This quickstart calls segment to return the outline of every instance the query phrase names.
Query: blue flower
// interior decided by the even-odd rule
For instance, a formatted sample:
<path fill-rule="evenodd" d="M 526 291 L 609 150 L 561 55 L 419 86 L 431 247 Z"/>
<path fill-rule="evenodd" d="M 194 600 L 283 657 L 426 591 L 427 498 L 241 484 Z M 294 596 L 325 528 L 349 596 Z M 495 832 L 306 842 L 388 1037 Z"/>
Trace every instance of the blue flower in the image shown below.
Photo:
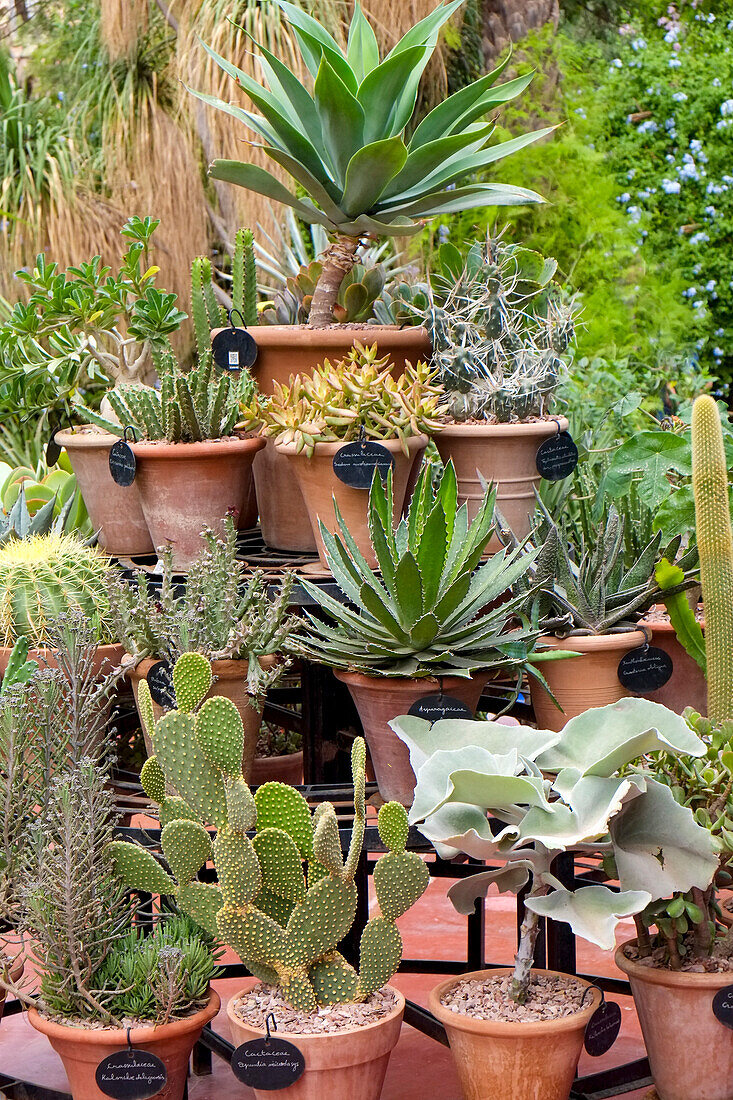
<path fill-rule="evenodd" d="M 690 237 L 690 244 L 694 246 L 704 243 L 708 243 L 710 239 L 708 234 L 703 231 L 698 231 Z"/>
<path fill-rule="evenodd" d="M 620 58 L 614 58 L 610 64 L 612 68 L 619 69 L 623 67 L 623 63 Z"/>
<path fill-rule="evenodd" d="M 616 201 L 625 204 L 629 202 L 631 197 L 629 192 L 625 192 L 620 195 L 616 197 Z"/>
<path fill-rule="evenodd" d="M 720 348 L 716 346 L 713 350 L 713 357 L 720 358 L 724 356 L 724 351 Z"/>
<path fill-rule="evenodd" d="M 717 213 L 715 207 L 709 204 L 704 211 L 705 215 L 711 218 L 715 218 Z"/>
<path fill-rule="evenodd" d="M 703 300 L 698 299 L 692 303 L 693 309 L 702 309 L 705 304 Z"/>
<path fill-rule="evenodd" d="M 584 119 L 588 118 L 587 117 L 586 113 L 583 107 L 579 107 L 575 109 L 575 113 L 579 116 Z"/>
<path fill-rule="evenodd" d="M 646 48 L 647 44 L 643 37 L 637 37 L 631 41 L 632 48 L 636 51 Z"/>
<path fill-rule="evenodd" d="M 626 212 L 629 217 L 630 224 L 636 224 L 640 221 L 642 212 L 640 208 L 636 206 L 629 206 Z"/>
<path fill-rule="evenodd" d="M 715 279 L 711 279 L 706 283 L 705 289 L 709 292 L 714 291 L 717 284 Z"/>
<path fill-rule="evenodd" d="M 674 57 L 670 58 L 668 63 L 670 68 L 676 68 L 681 67 L 682 62 L 678 58 L 673 56 Z"/>
<path fill-rule="evenodd" d="M 688 299 L 693 297 L 697 293 L 697 289 L 693 286 L 688 288 L 682 292 L 682 296 Z"/>
<path fill-rule="evenodd" d="M 720 107 L 720 111 L 721 115 L 726 116 L 733 115 L 733 99 L 728 99 L 723 102 Z"/>
<path fill-rule="evenodd" d="M 720 78 L 716 77 L 711 82 L 713 87 L 720 87 L 721 83 Z"/>
<path fill-rule="evenodd" d="M 672 98 L 677 102 L 682 102 L 686 101 L 688 97 L 685 92 L 679 91 L 674 93 Z"/>
<path fill-rule="evenodd" d="M 663 191 L 668 194 L 678 194 L 681 189 L 681 185 L 679 181 L 667 179 L 666 178 L 661 180 L 661 186 Z"/>

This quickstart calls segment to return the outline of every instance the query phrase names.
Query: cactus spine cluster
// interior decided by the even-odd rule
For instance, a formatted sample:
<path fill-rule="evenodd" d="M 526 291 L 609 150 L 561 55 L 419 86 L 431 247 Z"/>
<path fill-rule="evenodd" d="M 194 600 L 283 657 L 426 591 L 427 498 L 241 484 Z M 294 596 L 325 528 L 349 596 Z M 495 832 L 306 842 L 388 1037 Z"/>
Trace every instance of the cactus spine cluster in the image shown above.
<path fill-rule="evenodd" d="M 49 640 L 49 629 L 59 615 L 77 610 L 94 623 L 99 640 L 108 640 L 110 613 L 107 592 L 108 559 L 97 549 L 86 546 L 73 536 L 49 534 L 14 540 L 0 547 L 0 645 L 13 646 L 18 637 L 25 635 L 32 646 L 45 646 Z"/>
<path fill-rule="evenodd" d="M 710 395 L 703 395 L 695 400 L 692 417 L 692 460 L 697 539 L 705 616 L 705 638 L 707 659 L 708 717 L 717 724 L 733 718 L 733 654 L 731 650 L 733 635 L 733 538 L 728 491 L 728 473 L 720 417 L 715 401 Z"/>
<path fill-rule="evenodd" d="M 312 814 L 302 794 L 281 782 L 266 782 L 253 796 L 242 775 L 243 727 L 234 703 L 220 695 L 201 703 L 211 683 L 211 664 L 200 654 L 186 653 L 177 660 L 173 675 L 178 708 L 155 723 L 147 683 L 140 684 L 139 700 L 143 722 L 156 750 L 140 774 L 147 795 L 160 806 L 161 846 L 172 875 L 145 848 L 117 840 L 110 847 L 118 872 L 130 888 L 176 897 L 179 907 L 238 953 L 248 970 L 265 982 L 278 985 L 293 1008 L 307 1012 L 319 1005 L 362 1000 L 385 984 L 400 965 L 402 942 L 395 921 L 423 894 L 430 876 L 420 856 L 405 851 L 408 827 L 405 809 L 394 802 L 380 808 L 378 830 L 389 852 L 376 863 L 374 882 L 381 913 L 368 922 L 361 937 L 358 973 L 336 949 L 354 922 L 357 905 L 355 878 L 365 831 L 365 742 L 358 738 L 353 746 L 354 822 L 349 847 L 344 858 L 334 807 L 322 802 Z M 213 858 L 219 884 L 198 882 L 198 871 Z M 217 827 L 213 843 L 205 823 Z"/>

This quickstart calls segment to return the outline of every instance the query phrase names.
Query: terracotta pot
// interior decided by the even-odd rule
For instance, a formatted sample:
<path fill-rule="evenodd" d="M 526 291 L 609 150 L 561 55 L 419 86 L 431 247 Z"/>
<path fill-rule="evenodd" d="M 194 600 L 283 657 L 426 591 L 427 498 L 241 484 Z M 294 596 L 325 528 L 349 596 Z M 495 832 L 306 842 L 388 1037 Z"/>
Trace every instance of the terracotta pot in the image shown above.
<path fill-rule="evenodd" d="M 663 650 L 673 659 L 673 673 L 668 683 L 654 692 L 646 693 L 645 697 L 660 703 L 681 714 L 688 705 L 705 716 L 707 712 L 707 686 L 704 672 L 679 642 L 671 622 L 657 619 L 643 619 L 642 623 L 651 633 L 650 644 Z M 658 608 L 664 611 L 664 604 L 659 604 Z"/>
<path fill-rule="evenodd" d="M 306 326 L 258 326 L 251 331 L 258 345 L 258 356 L 252 372 L 262 393 L 272 394 L 275 381 L 287 383 L 291 374 L 309 374 L 326 358 L 336 361 L 347 355 L 356 340 L 368 346 L 377 342 L 380 355 L 389 355 L 398 374 L 402 373 L 406 361 L 413 363 L 431 356 L 431 346 L 426 330 L 420 327 L 399 329 L 395 326 L 376 326 L 350 327 L 337 325 L 324 329 L 313 329 Z M 268 440 L 267 447 L 256 456 L 253 468 L 256 487 L 262 536 L 268 546 L 290 551 L 314 552 L 317 547 L 301 492 L 284 457 L 277 454 L 272 441 Z"/>
<path fill-rule="evenodd" d="M 57 432 L 55 437 L 58 444 L 65 448 L 94 529 L 99 531 L 99 545 L 109 554 L 120 557 L 150 554 L 155 550 L 143 512 L 138 485 L 134 483 L 128 488 L 117 485 L 109 472 L 109 450 L 118 437 L 96 428 L 85 428 L 80 430 L 66 430 Z"/>
<path fill-rule="evenodd" d="M 47 1036 L 53 1048 L 62 1060 L 74 1100 L 109 1100 L 96 1084 L 95 1073 L 98 1065 L 106 1057 L 127 1048 L 128 1031 L 119 1029 L 88 1029 L 62 1025 L 43 1018 L 34 1008 L 28 1010 L 28 1020 L 34 1028 Z M 167 1071 L 167 1085 L 156 1094 L 156 1100 L 181 1100 L 185 1088 L 190 1055 L 204 1025 L 215 1017 L 220 1007 L 219 995 L 212 989 L 207 1007 L 184 1019 L 155 1027 L 133 1028 L 128 1035 L 133 1046 L 154 1054 L 165 1063 Z"/>
<path fill-rule="evenodd" d="M 332 465 L 335 454 L 344 446 L 343 442 L 316 443 L 313 455 L 309 457 L 303 452 L 297 453 L 295 444 L 276 445 L 275 449 L 278 454 L 286 456 L 305 501 L 321 564 L 328 569 L 325 550 L 318 523 L 320 518 L 330 532 L 338 530 L 333 500 L 335 498 L 344 520 L 361 553 L 373 569 L 377 564 L 370 538 L 368 520 L 369 491 L 351 488 L 340 481 L 333 471 Z M 401 515 L 413 465 L 420 462 L 429 438 L 421 434 L 407 439 L 408 455 L 404 454 L 398 440 L 379 440 L 394 457 L 393 484 L 394 512 L 396 520 Z"/>
<path fill-rule="evenodd" d="M 516 536 L 521 540 L 529 534 L 536 505 L 535 490 L 541 479 L 536 466 L 536 455 L 539 445 L 558 431 L 557 420 L 539 420 L 535 422 L 490 424 L 447 423 L 435 440 L 440 456 L 445 464 L 451 458 L 456 471 L 459 503 L 467 502 L 470 520 L 478 513 L 484 493 L 479 474 L 489 483 L 497 484 L 497 505 Z M 501 542 L 494 535 L 486 548 L 488 553 L 497 553 L 501 548 Z M 560 430 L 568 429 L 568 421 L 560 416 Z"/>
<path fill-rule="evenodd" d="M 124 653 L 124 647 L 118 643 L 97 646 L 92 667 L 93 674 L 98 677 L 108 673 L 120 666 Z M 37 660 L 40 667 L 58 668 L 57 663 L 50 648 L 30 649 L 28 658 Z M 12 649 L 8 647 L 0 647 L 0 681 L 5 673 Z"/>
<path fill-rule="evenodd" d="M 712 1001 L 717 991 L 733 984 L 733 973 L 687 973 L 647 967 L 626 958 L 623 944 L 616 950 L 615 963 L 629 978 L 653 1077 L 659 1100 L 733 1100 L 733 1031 L 719 1022 L 712 1012 Z"/>
<path fill-rule="evenodd" d="M 561 639 L 554 636 L 541 636 L 540 641 L 545 647 L 581 653 L 583 656 L 541 663 L 538 667 L 563 710 L 558 710 L 547 692 L 533 680 L 531 686 L 531 695 L 536 721 L 539 728 L 561 731 L 568 720 L 588 709 L 608 705 L 632 694 L 621 685 L 617 673 L 618 663 L 625 653 L 644 644 L 646 635 L 639 629 L 625 632 L 601 635 L 578 635 Z"/>
<path fill-rule="evenodd" d="M 250 466 L 246 472 L 243 497 L 236 524 L 238 530 L 247 530 L 256 526 L 258 519 L 258 508 L 253 473 Z"/>
<path fill-rule="evenodd" d="M 428 1008 L 445 1027 L 457 1067 L 465 1100 L 568 1100 L 583 1044 L 585 1027 L 601 1000 L 601 992 L 584 982 L 592 991 L 586 1007 L 574 1015 L 551 1020 L 521 1023 L 478 1019 L 447 1009 L 440 999 L 458 980 L 453 976 L 430 991 Z M 482 979 L 506 974 L 506 969 L 487 969 L 461 975 L 460 979 Z M 555 976 L 556 972 L 538 969 L 532 973 Z"/>
<path fill-rule="evenodd" d="M 200 533 L 205 525 L 222 533 L 224 520 L 229 509 L 241 509 L 245 494 L 247 473 L 251 467 L 254 455 L 265 445 L 261 438 L 229 438 L 193 443 L 142 442 L 130 444 L 137 461 L 137 472 L 134 484 L 138 485 L 144 514 L 155 548 L 172 545 L 173 568 L 179 571 L 187 571 L 200 555 L 205 545 Z"/>
<path fill-rule="evenodd" d="M 253 1089 L 256 1100 L 335 1100 L 338 1096 L 354 1100 L 379 1100 L 391 1052 L 398 1041 L 405 1004 L 403 995 L 395 989 L 398 1004 L 390 1014 L 368 1025 L 350 1030 L 318 1035 L 294 1035 L 278 1030 L 277 1037 L 293 1042 L 305 1057 L 305 1073 L 288 1088 L 272 1090 Z M 234 1010 L 237 1002 L 257 984 L 253 979 L 226 1005 L 234 1045 L 263 1037 L 266 1031 L 247 1027 Z"/>
<path fill-rule="evenodd" d="M 23 959 L 16 959 L 10 969 L 10 980 L 14 983 L 18 983 L 23 975 L 24 967 L 24 963 Z M 0 988 L 0 1020 L 2 1020 L 7 993 L 4 988 Z"/>
<path fill-rule="evenodd" d="M 262 720 L 264 702 L 258 707 L 252 706 L 252 697 L 248 694 L 246 681 L 248 662 L 243 660 L 211 660 L 212 673 L 216 678 L 205 698 L 216 696 L 223 696 L 233 700 L 242 719 L 244 730 L 244 749 L 242 767 L 244 778 L 249 781 L 256 750 L 256 744 Z M 146 658 L 128 671 L 128 673 L 137 707 L 139 682 L 146 677 L 151 667 L 157 662 L 158 658 Z M 271 655 L 260 656 L 260 663 L 265 669 L 270 667 L 276 662 L 276 657 Z M 163 716 L 165 710 L 154 702 L 153 709 L 156 721 Z M 148 756 L 153 755 L 154 749 L 148 738 L 147 734 L 143 731 Z"/>
<path fill-rule="evenodd" d="M 277 756 L 255 756 L 252 766 L 249 782 L 255 787 L 269 781 L 276 781 L 295 786 L 303 783 L 303 751 Z"/>
<path fill-rule="evenodd" d="M 412 804 L 416 779 L 411 766 L 407 747 L 390 728 L 388 723 L 396 717 L 406 714 L 413 703 L 422 697 L 439 693 L 440 685 L 436 679 L 428 678 L 417 679 L 367 676 L 359 673 L 334 669 L 334 675 L 348 686 L 359 714 L 381 796 L 386 801 L 396 800 L 407 806 Z M 489 678 L 489 672 L 477 672 L 470 678 L 450 676 L 442 677 L 443 694 L 460 699 L 475 712 L 484 686 Z"/>

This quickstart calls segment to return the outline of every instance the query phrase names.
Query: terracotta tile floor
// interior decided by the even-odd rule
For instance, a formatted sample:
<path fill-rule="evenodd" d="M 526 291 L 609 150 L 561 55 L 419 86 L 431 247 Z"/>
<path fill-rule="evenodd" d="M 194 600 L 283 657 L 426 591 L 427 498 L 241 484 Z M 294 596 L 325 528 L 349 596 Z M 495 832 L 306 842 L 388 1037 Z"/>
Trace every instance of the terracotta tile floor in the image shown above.
<path fill-rule="evenodd" d="M 405 1025 L 388 1070 L 381 1100 L 460 1100 L 461 1094 L 449 1050 Z M 434 880 L 420 902 L 400 922 L 407 958 L 459 959 L 465 954 L 465 921 L 455 913 L 446 896 L 447 880 Z M 20 1015 L 5 1018 L 0 1026 L 0 1072 L 60 1090 L 67 1088 L 63 1067 L 43 1036 L 39 1036 Z M 491 895 L 487 901 L 486 959 L 494 963 L 510 963 L 514 948 L 515 900 Z M 612 1050 L 598 1060 L 582 1054 L 580 1074 L 593 1073 L 604 1067 L 633 1060 L 644 1054 L 636 1016 L 630 997 L 619 998 L 623 1015 L 621 1034 Z M 212 1076 L 191 1079 L 189 1089 L 190 1100 L 250 1100 L 254 1093 L 235 1079 L 226 1064 L 215 1058 Z M 612 956 L 578 941 L 578 967 L 582 972 L 618 976 Z M 429 989 L 440 980 L 438 975 L 408 975 L 395 977 L 395 984 L 412 1000 L 425 1005 Z M 237 978 L 216 983 L 224 1002 L 241 984 Z M 213 1026 L 229 1039 L 228 1024 L 223 1010 Z M 619 941 L 633 936 L 633 921 L 619 925 Z M 649 1090 L 625 1094 L 628 1100 L 642 1100 Z"/>

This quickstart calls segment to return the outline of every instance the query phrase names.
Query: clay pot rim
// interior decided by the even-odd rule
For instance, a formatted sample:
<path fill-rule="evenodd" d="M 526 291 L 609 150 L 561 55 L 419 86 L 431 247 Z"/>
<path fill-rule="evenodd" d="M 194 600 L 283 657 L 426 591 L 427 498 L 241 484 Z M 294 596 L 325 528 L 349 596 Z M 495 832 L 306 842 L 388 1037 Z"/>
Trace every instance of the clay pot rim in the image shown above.
<path fill-rule="evenodd" d="M 233 452 L 257 452 L 265 446 L 265 439 L 260 436 L 249 436 L 245 438 L 237 436 L 233 436 L 213 440 L 194 442 L 183 442 L 169 443 L 165 441 L 148 441 L 130 442 L 130 446 L 135 456 L 144 459 L 154 458 L 167 461 L 175 461 L 182 459 L 213 457 L 226 451 Z"/>
<path fill-rule="evenodd" d="M 101 654 L 100 661 L 106 660 L 111 661 L 118 666 L 125 655 L 124 647 L 120 642 L 97 644 L 95 656 Z M 51 647 L 47 646 L 38 646 L 29 649 L 28 660 L 37 659 L 39 654 L 44 655 L 50 651 Z M 13 646 L 0 646 L 0 664 L 7 654 L 8 656 L 12 651 Z M 113 657 L 114 652 L 119 651 L 119 659 L 115 661 Z"/>
<path fill-rule="evenodd" d="M 55 433 L 54 438 L 59 445 L 67 449 L 69 445 L 78 449 L 106 449 L 120 437 L 92 424 L 59 430 Z"/>
<path fill-rule="evenodd" d="M 624 953 L 624 948 L 637 942 L 636 937 L 618 945 L 615 954 L 615 962 L 618 968 L 630 978 L 641 982 L 673 988 L 690 988 L 716 990 L 733 984 L 733 971 L 708 973 L 693 973 L 641 965 L 637 961 L 628 959 Z"/>
<path fill-rule="evenodd" d="M 228 658 L 224 659 L 210 659 L 213 674 L 222 680 L 237 679 L 246 674 L 249 662 L 246 658 Z M 128 666 L 127 672 L 142 679 L 152 666 L 163 658 L 155 656 L 143 657 L 137 664 Z M 257 658 L 262 668 L 272 668 L 277 661 L 277 654 L 262 654 Z M 122 659 L 134 660 L 132 655 L 125 651 Z"/>
<path fill-rule="evenodd" d="M 457 421 L 446 421 L 441 433 L 445 438 L 452 434 L 456 435 L 484 437 L 501 436 L 550 436 L 557 433 L 559 420 L 559 431 L 567 431 L 570 422 L 563 415 L 556 418 L 524 422 L 493 423 L 476 424 Z"/>
<path fill-rule="evenodd" d="M 356 671 L 334 668 L 332 670 L 335 677 L 347 685 L 351 683 L 360 686 L 372 686 L 376 688 L 385 680 L 389 681 L 389 686 L 395 685 L 407 690 L 417 684 L 429 686 L 439 690 L 441 685 L 437 676 L 419 677 L 389 676 L 385 674 L 373 676 Z M 485 676 L 484 683 L 488 682 L 491 677 L 492 670 L 486 670 L 478 669 L 466 678 L 448 674 L 440 677 L 444 690 L 449 684 L 459 687 Z"/>
<path fill-rule="evenodd" d="M 379 335 L 388 333 L 392 343 L 398 346 L 416 344 L 418 333 L 425 342 L 429 344 L 429 336 L 424 326 L 414 326 L 403 328 L 396 325 L 364 325 L 358 326 L 335 325 L 324 328 L 314 328 L 304 325 L 295 326 L 283 325 L 259 325 L 250 331 L 259 347 L 268 348 L 283 346 L 343 348 L 352 346 L 356 340 L 366 347 L 378 341 Z M 374 338 L 370 340 L 364 340 L 359 337 L 372 333 Z M 256 373 L 258 365 L 256 361 L 252 370 Z"/>
<path fill-rule="evenodd" d="M 524 1022 L 493 1020 L 483 1020 L 460 1013 L 455 1013 L 443 1006 L 441 1000 L 442 994 L 462 980 L 479 979 L 505 974 L 511 971 L 511 967 L 483 969 L 452 976 L 430 990 L 428 997 L 428 1010 L 443 1024 L 470 1033 L 484 1035 L 493 1035 L 501 1039 L 538 1036 L 579 1029 L 580 1025 L 584 1027 L 601 1002 L 601 992 L 585 979 L 557 971 L 533 967 L 531 974 L 574 978 L 593 991 L 588 1006 L 571 1015 L 555 1019 Z"/>
<path fill-rule="evenodd" d="M 326 441 L 315 442 L 314 456 L 306 455 L 305 451 L 297 452 L 295 443 L 274 443 L 275 451 L 288 457 L 301 457 L 308 460 L 312 457 L 332 457 L 343 447 L 349 443 L 358 442 L 357 440 L 343 440 L 334 442 Z M 407 437 L 406 442 L 410 452 L 427 446 L 429 438 L 426 434 L 422 433 Z M 366 442 L 381 444 L 392 453 L 403 453 L 399 438 L 392 439 L 368 440 Z"/>
<path fill-rule="evenodd" d="M 69 1024 L 62 1024 L 43 1018 L 36 1008 L 30 1007 L 28 1011 L 28 1020 L 34 1028 L 51 1039 L 60 1039 L 68 1041 L 73 1033 L 74 1041 L 84 1044 L 102 1046 L 119 1045 L 124 1050 L 128 1044 L 128 1033 L 127 1029 L 111 1028 L 88 1029 Z M 208 1002 L 206 1006 L 190 1016 L 163 1025 L 134 1028 L 129 1031 L 129 1040 L 132 1045 L 144 1047 L 146 1043 L 159 1042 L 174 1038 L 203 1026 L 217 1015 L 221 1005 L 219 994 L 214 989 L 210 989 Z"/>
<path fill-rule="evenodd" d="M 631 649 L 644 644 L 646 640 L 646 634 L 641 628 L 616 633 L 595 635 L 575 635 L 571 637 L 560 638 L 554 635 L 541 635 L 537 642 L 553 649 L 563 649 L 573 652 L 573 647 L 577 647 L 577 651 L 582 654 L 621 649 Z"/>
<path fill-rule="evenodd" d="M 266 756 L 256 755 L 254 759 L 262 761 L 272 761 L 274 760 L 289 761 L 295 762 L 296 758 L 303 757 L 304 750 L 302 749 L 295 752 L 270 756 Z"/>
<path fill-rule="evenodd" d="M 299 1046 L 322 1045 L 328 1041 L 356 1034 L 361 1036 L 386 1025 L 403 1015 L 405 1007 L 405 996 L 395 987 L 388 984 L 382 987 L 390 990 L 397 996 L 397 1003 L 392 1011 L 369 1024 L 341 1029 L 337 1031 L 321 1034 L 310 1034 L 294 1033 L 278 1028 L 277 1037 L 289 1037 Z M 234 1005 L 257 985 L 261 984 L 258 979 L 252 979 L 250 983 L 229 998 L 226 1010 L 228 1018 L 236 1026 L 242 1026 L 262 1036 L 266 1036 L 266 1028 L 257 1028 L 245 1022 L 234 1011 Z"/>

